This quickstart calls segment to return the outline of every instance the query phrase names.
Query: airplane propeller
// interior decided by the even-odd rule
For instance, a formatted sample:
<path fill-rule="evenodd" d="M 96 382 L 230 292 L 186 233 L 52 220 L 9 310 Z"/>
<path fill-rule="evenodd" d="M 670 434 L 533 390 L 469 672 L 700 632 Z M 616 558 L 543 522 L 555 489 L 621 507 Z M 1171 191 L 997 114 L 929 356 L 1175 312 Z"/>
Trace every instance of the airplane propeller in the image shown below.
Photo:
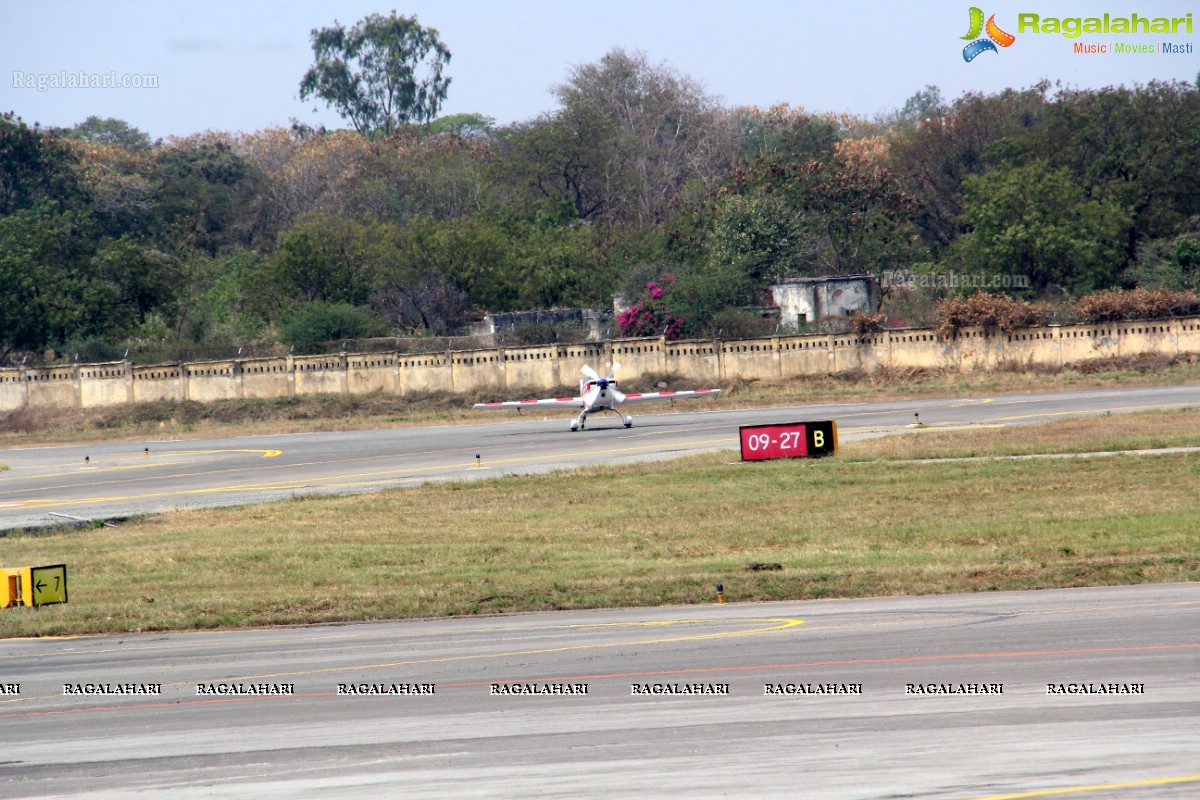
<path fill-rule="evenodd" d="M 610 388 L 617 402 L 620 403 L 625 401 L 625 395 L 616 388 L 617 381 L 616 376 L 621 368 L 621 364 L 614 361 L 612 365 L 612 377 L 609 379 L 612 385 Z"/>

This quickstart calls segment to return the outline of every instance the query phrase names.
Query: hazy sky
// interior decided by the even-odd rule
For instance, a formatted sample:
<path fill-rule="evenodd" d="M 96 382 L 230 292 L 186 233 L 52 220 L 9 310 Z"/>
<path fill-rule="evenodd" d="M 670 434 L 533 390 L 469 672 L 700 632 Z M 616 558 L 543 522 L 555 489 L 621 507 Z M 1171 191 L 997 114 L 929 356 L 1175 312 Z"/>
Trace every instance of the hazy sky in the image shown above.
<path fill-rule="evenodd" d="M 811 2 L 807 0 L 521 0 L 408 0 L 402 3 L 359 0 L 80 2 L 0 0 L 0 111 L 14 110 L 28 122 L 67 127 L 93 115 L 123 119 L 157 138 L 205 130 L 246 131 L 288 124 L 292 116 L 310 124 L 344 127 L 337 115 L 316 101 L 301 103 L 298 83 L 312 61 L 310 30 L 339 21 L 349 26 L 373 12 L 417 15 L 421 25 L 437 28 L 453 55 L 447 71 L 453 80 L 442 114 L 480 112 L 502 124 L 532 119 L 557 107 L 550 88 L 567 80 L 571 67 L 596 61 L 614 47 L 643 51 L 653 63 L 664 63 L 693 78 L 728 106 L 789 104 L 807 109 L 871 115 L 901 106 L 910 95 L 932 83 L 950 100 L 965 92 L 1027 87 L 1042 79 L 1084 89 L 1170 78 L 1193 82 L 1200 68 L 1200 4 L 1178 0 L 1035 0 L 977 5 L 1017 41 L 966 63 L 963 56 L 971 2 Z M 1074 40 L 1055 33 L 1019 33 L 1017 13 L 1059 18 L 1193 15 L 1193 34 L 1086 34 Z M 1076 54 L 1072 44 L 1160 44 L 1190 45 L 1191 54 Z M 33 82 L 50 83 L 77 74 L 156 83 L 158 88 L 26 88 Z"/>

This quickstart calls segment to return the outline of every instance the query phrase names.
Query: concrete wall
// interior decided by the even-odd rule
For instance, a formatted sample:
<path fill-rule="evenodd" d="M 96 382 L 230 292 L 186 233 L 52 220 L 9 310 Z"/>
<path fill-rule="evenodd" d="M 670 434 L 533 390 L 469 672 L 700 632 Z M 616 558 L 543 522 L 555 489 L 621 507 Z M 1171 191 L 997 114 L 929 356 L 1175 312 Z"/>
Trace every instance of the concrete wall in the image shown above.
<path fill-rule="evenodd" d="M 286 397 L 294 394 L 294 364 L 292 358 L 261 358 L 247 360 L 240 362 L 241 396 L 245 398 L 263 398 Z"/>
<path fill-rule="evenodd" d="M 132 365 L 127 362 L 104 363 L 80 365 L 78 371 L 79 377 L 80 397 L 79 406 L 84 407 L 109 406 L 133 401 L 133 388 Z"/>
<path fill-rule="evenodd" d="M 198 362 L 182 365 L 185 384 L 186 399 L 202 402 L 210 402 L 218 400 L 235 399 L 241 397 L 241 363 L 237 361 L 213 361 L 209 362 Z"/>
<path fill-rule="evenodd" d="M 72 408 L 78 408 L 81 404 L 80 382 L 78 376 L 78 365 L 65 367 L 32 368 L 25 370 L 25 376 L 27 391 L 26 396 L 28 405 L 32 407 L 45 406 Z"/>
<path fill-rule="evenodd" d="M 29 407 L 90 407 L 168 399 L 206 401 L 236 398 L 265 398 L 315 394 L 362 394 L 374 392 L 399 396 L 432 392 L 473 392 L 506 399 L 515 392 L 560 390 L 577 385 L 581 365 L 608 375 L 620 363 L 619 380 L 650 374 L 674 374 L 693 388 L 705 388 L 738 378 L 772 380 L 892 368 L 919 368 L 969 371 L 1018 366 L 1064 366 L 1080 360 L 1145 353 L 1200 353 L 1200 317 L 1175 320 L 1044 327 L 989 335 L 978 329 L 964 329 L 953 341 L 942 340 L 929 329 L 887 331 L 861 336 L 850 334 L 789 335 L 747 340 L 670 342 L 657 338 L 420 354 L 351 354 L 219 361 L 136 367 L 124 362 L 39 368 L 0 368 L 0 411 Z"/>

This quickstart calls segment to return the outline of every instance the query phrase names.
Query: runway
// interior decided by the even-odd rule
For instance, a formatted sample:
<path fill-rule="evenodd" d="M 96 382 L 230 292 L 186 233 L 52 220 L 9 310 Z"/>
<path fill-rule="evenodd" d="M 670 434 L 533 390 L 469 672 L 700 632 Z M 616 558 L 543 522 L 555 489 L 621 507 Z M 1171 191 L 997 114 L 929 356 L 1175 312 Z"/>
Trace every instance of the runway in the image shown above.
<path fill-rule="evenodd" d="M 468 798 L 688 797 L 983 800 L 1034 797 L 1120 799 L 1197 797 L 1200 785 L 1200 587 L 1182 584 L 1011 593 L 570 612 L 208 633 L 0 641 L 0 687 L 17 691 L 0 696 L 0 798 L 169 796 L 175 798 L 310 798 L 379 797 Z M 428 687 L 394 694 L 338 693 L 345 688 Z M 211 694 L 221 687 L 268 690 L 268 696 Z M 158 695 L 95 694 L 132 687 L 159 687 Z"/>
<path fill-rule="evenodd" d="M 71 518 L 110 519 L 190 507 L 242 505 L 303 494 L 366 492 L 433 481 L 470 479 L 671 457 L 695 452 L 738 449 L 738 426 L 834 418 L 843 439 L 904 430 L 918 418 L 929 430 L 982 425 L 1017 425 L 1083 415 L 1200 405 L 1200 386 L 1183 386 L 860 404 L 831 404 L 751 410 L 706 411 L 704 399 L 637 407 L 634 427 L 626 431 L 614 415 L 594 415 L 585 431 L 568 432 L 568 418 L 480 411 L 480 424 L 288 435 L 118 443 L 0 450 L 0 463 L 10 468 L 0 473 L 0 530 L 51 524 Z"/>

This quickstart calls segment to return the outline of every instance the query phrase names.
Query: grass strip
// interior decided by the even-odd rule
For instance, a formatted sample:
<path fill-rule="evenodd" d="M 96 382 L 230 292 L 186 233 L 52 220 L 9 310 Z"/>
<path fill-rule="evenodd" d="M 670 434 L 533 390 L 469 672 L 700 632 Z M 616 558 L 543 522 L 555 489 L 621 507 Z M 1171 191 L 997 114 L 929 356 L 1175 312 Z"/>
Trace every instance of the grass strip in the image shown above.
<path fill-rule="evenodd" d="M 708 454 L 675 461 L 438 485 L 338 498 L 306 498 L 234 509 L 177 512 L 103 529 L 11 534 L 0 541 L 4 566 L 68 563 L 72 601 L 64 606 L 0 610 L 0 637 L 13 636 L 248 626 L 558 609 L 712 602 L 719 581 L 729 602 L 1021 589 L 1200 580 L 1199 453 L 1072 460 L 905 463 L 884 452 L 894 441 L 846 442 L 841 457 L 743 464 L 731 453 Z M 1024 438 L 1048 452 L 1065 444 L 1093 450 L 1098 442 L 1121 445 L 1180 426 L 1198 430 L 1196 412 L 1104 417 L 1023 427 Z M 982 431 L 958 450 L 923 433 L 898 439 L 913 454 L 1012 450 L 1013 429 Z"/>
<path fill-rule="evenodd" d="M 1139 413 L 1105 414 L 1044 423 L 1011 426 L 1000 429 L 991 427 L 939 429 L 936 425 L 908 430 L 898 435 L 845 443 L 840 450 L 841 458 L 858 461 L 945 458 L 1001 457 L 1054 453 L 1088 453 L 1200 446 L 1200 409 L 1186 407 L 1175 410 Z"/>

